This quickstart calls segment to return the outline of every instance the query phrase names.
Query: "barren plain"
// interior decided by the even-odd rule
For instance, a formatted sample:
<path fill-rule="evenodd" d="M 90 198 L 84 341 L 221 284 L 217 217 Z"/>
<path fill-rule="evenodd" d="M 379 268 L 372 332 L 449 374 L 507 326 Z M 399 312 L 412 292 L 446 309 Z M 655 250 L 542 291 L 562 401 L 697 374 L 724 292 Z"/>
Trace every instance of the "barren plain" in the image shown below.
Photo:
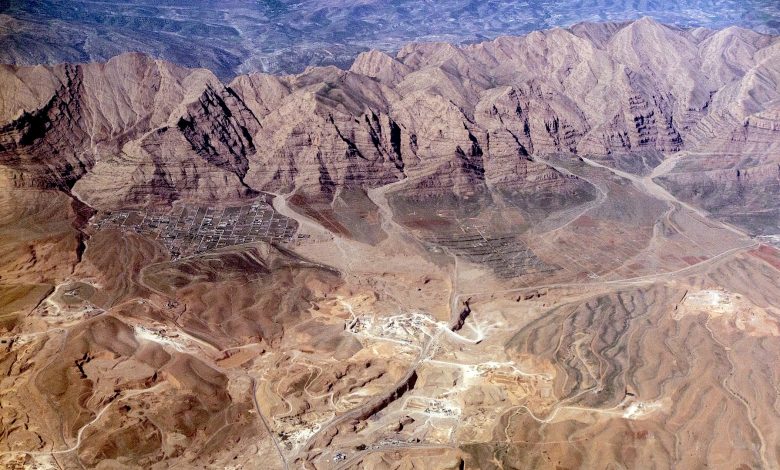
<path fill-rule="evenodd" d="M 409 44 L 394 57 L 375 51 L 362 54 L 348 71 L 325 66 L 287 77 L 251 73 L 224 84 L 205 69 L 186 69 L 138 54 L 126 54 L 100 64 L 0 68 L 0 464 L 8 468 L 222 468 L 241 469 L 780 468 L 780 227 L 780 38 L 737 28 L 717 30 L 671 28 L 646 18 L 632 23 L 586 24 L 460 47 L 441 43 Z"/>

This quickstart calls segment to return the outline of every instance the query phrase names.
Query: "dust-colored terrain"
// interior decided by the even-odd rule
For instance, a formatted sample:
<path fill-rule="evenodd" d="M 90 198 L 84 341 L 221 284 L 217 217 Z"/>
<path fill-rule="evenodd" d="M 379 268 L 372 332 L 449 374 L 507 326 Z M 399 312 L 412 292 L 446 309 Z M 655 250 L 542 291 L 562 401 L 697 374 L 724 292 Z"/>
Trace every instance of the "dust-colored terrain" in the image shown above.
<path fill-rule="evenodd" d="M 297 76 L 248 75 L 225 86 L 206 70 L 188 70 L 138 55 L 124 55 L 104 64 L 2 69 L 0 149 L 0 464 L 10 468 L 230 468 L 235 469 L 438 468 L 780 468 L 777 358 L 780 353 L 780 254 L 776 218 L 780 131 L 780 43 L 777 38 L 734 28 L 718 31 L 674 29 L 646 19 L 629 24 L 592 24 L 458 48 L 443 44 L 411 44 L 395 57 L 368 52 L 348 71 L 317 67 Z"/>

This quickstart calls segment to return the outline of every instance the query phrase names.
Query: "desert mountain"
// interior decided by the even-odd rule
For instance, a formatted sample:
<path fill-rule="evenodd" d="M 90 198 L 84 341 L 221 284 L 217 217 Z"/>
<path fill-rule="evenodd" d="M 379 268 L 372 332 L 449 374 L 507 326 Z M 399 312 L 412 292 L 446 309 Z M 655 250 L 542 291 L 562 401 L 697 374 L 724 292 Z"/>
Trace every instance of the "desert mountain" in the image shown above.
<path fill-rule="evenodd" d="M 393 57 L 374 50 L 360 55 L 349 70 L 316 67 L 294 76 L 246 75 L 224 84 L 206 70 L 189 70 L 138 54 L 124 54 L 102 64 L 23 67 L 3 66 L 0 78 L 2 83 L 0 163 L 14 171 L 16 185 L 61 188 L 78 195 L 88 205 L 101 209 L 180 199 L 239 198 L 257 191 L 330 195 L 339 186 L 373 188 L 418 175 L 433 175 L 426 184 L 459 193 L 543 184 L 565 193 L 574 184 L 530 155 L 570 154 L 622 161 L 625 154 L 640 154 L 655 162 L 661 153 L 684 150 L 757 155 L 743 171 L 771 180 L 773 171 L 765 153 L 777 147 L 780 45 L 777 38 L 737 28 L 718 31 L 672 28 L 646 18 L 629 24 L 581 24 L 569 29 L 554 29 L 462 47 L 439 43 L 410 44 Z"/>

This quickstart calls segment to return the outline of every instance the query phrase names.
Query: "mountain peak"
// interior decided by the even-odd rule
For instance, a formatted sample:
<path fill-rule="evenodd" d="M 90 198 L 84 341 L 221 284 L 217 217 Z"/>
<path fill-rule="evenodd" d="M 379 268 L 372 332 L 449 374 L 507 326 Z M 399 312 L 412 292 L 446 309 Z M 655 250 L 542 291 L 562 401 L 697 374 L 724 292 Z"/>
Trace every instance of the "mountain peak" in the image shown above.
<path fill-rule="evenodd" d="M 399 82 L 404 76 L 410 72 L 410 68 L 387 54 L 376 49 L 360 53 L 350 68 L 350 71 L 374 78 L 386 83 L 391 84 Z"/>

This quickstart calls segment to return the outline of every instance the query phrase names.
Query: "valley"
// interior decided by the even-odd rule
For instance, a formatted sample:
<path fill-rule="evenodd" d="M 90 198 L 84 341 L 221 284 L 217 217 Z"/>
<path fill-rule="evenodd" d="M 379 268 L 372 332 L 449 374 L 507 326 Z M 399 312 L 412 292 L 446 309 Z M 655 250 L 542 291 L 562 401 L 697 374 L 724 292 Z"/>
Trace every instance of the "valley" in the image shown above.
<path fill-rule="evenodd" d="M 458 47 L 442 43 L 408 44 L 395 57 L 376 51 L 361 54 L 349 70 L 317 66 L 290 77 L 254 73 L 223 83 L 207 70 L 185 68 L 139 54 L 121 55 L 105 63 L 43 67 L 3 66 L 0 113 L 0 306 L 0 464 L 10 468 L 250 468 L 287 469 L 412 468 L 778 468 L 780 433 L 777 394 L 780 378 L 772 365 L 780 350 L 780 252 L 773 214 L 778 208 L 780 40 L 745 29 L 672 28 L 647 18 L 630 23 L 591 23 Z"/>

